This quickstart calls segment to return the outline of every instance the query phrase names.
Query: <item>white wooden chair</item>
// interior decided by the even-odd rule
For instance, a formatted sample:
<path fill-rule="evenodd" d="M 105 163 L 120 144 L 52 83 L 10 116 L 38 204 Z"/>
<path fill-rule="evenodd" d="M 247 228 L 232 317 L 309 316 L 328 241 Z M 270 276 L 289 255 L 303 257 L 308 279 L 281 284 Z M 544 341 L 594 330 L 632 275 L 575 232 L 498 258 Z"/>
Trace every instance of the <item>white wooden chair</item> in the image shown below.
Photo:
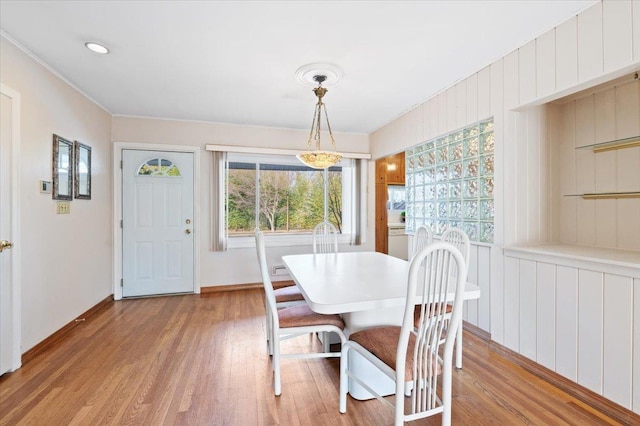
<path fill-rule="evenodd" d="M 314 227 L 313 232 L 313 254 L 334 253 L 338 253 L 338 242 L 337 237 L 338 233 L 336 228 L 331 222 L 321 222 Z M 330 352 L 330 337 L 329 333 L 324 333 L 322 339 L 324 352 Z"/>
<path fill-rule="evenodd" d="M 389 326 L 377 327 L 353 333 L 343 346 L 340 364 L 340 398 L 339 407 L 341 414 L 346 412 L 348 381 L 353 380 L 375 396 L 395 409 L 395 424 L 399 425 L 406 421 L 410 421 L 442 413 L 442 425 L 451 424 L 451 399 L 453 350 L 455 341 L 455 330 L 461 325 L 463 296 L 465 282 L 463 278 L 466 265 L 460 252 L 453 245 L 437 241 L 416 253 L 411 262 L 407 287 L 407 296 L 402 326 Z M 348 361 L 350 351 L 356 351 L 396 383 L 395 404 L 381 397 L 363 380 L 349 370 Z M 446 307 L 448 301 L 447 295 L 456 287 L 451 317 L 447 316 Z M 410 396 L 407 414 L 405 406 L 405 382 L 409 382 Z M 419 305 L 421 314 L 418 323 L 414 328 L 414 305 Z M 440 375 L 442 379 L 441 392 L 438 392 Z"/>
<path fill-rule="evenodd" d="M 338 241 L 337 237 L 338 233 L 336 228 L 331 222 L 321 222 L 314 227 L 313 232 L 313 254 L 326 253 L 338 253 Z"/>
<path fill-rule="evenodd" d="M 306 304 L 304 297 L 295 284 L 282 287 L 274 290 L 274 293 L 277 309 L 285 308 L 302 304 Z M 270 311 L 266 299 L 265 300 L 265 310 L 267 314 L 266 328 L 267 342 L 269 354 L 273 355 L 273 350 L 270 326 L 271 328 Z M 260 228 L 255 228 L 253 232 L 260 232 Z"/>
<path fill-rule="evenodd" d="M 339 336 L 342 344 L 347 340 L 344 334 L 344 323 L 340 315 L 324 315 L 313 312 L 306 303 L 277 310 L 273 287 L 268 272 L 264 244 L 264 237 L 261 231 L 256 231 L 255 235 L 257 252 L 268 308 L 267 318 L 270 323 L 271 337 L 271 345 L 273 349 L 272 366 L 274 373 L 274 391 L 276 396 L 281 395 L 280 358 L 316 358 L 339 357 L 342 353 L 315 353 L 280 354 L 280 342 L 289 338 L 311 333 L 322 332 L 333 332 Z"/>
<path fill-rule="evenodd" d="M 462 230 L 458 228 L 449 228 L 442 234 L 441 241 L 450 243 L 456 247 L 462 254 L 465 262 L 466 268 L 464 271 L 464 278 L 466 283 L 468 275 L 468 270 L 470 250 L 470 241 L 468 235 Z M 463 329 L 462 325 L 457 329 L 456 348 L 456 359 L 455 364 L 456 368 L 461 369 L 462 367 L 462 361 Z"/>
<path fill-rule="evenodd" d="M 430 227 L 426 225 L 420 225 L 416 230 L 414 234 L 412 246 L 412 251 L 411 258 L 422 249 L 433 242 L 433 235 L 432 231 Z"/>

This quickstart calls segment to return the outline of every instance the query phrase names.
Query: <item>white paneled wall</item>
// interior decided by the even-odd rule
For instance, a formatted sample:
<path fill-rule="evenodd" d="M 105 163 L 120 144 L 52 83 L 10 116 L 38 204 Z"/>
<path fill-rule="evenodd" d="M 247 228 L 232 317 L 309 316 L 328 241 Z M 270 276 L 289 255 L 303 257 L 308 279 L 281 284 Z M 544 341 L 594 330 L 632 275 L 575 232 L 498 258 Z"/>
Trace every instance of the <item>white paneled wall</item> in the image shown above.
<path fill-rule="evenodd" d="M 476 307 L 467 306 L 466 317 L 478 315 L 477 325 L 490 327 L 492 340 L 527 356 L 535 356 L 537 362 L 622 404 L 640 412 L 640 361 L 630 366 L 624 359 L 612 358 L 609 342 L 625 338 L 611 332 L 611 320 L 603 318 L 612 304 L 609 285 L 625 288 L 623 284 L 588 267 L 580 269 L 554 264 L 527 263 L 521 280 L 520 259 L 503 256 L 503 246 L 560 241 L 570 244 L 597 245 L 640 250 L 640 200 L 589 201 L 561 195 L 614 188 L 618 191 L 637 190 L 636 180 L 640 174 L 640 149 L 625 149 L 596 159 L 590 151 L 574 149 L 609 137 L 618 138 L 640 133 L 640 95 L 618 89 L 574 100 L 570 104 L 544 104 L 640 69 L 640 0 L 605 0 L 584 11 L 439 94 L 370 135 L 372 156 L 380 158 L 491 116 L 495 119 L 495 245 L 486 252 L 481 246 L 476 264 L 479 272 L 489 256 L 490 289 L 484 289 Z M 616 319 L 632 325 L 634 358 L 640 359 L 640 280 L 635 278 L 632 297 L 635 316 Z M 587 346 L 590 352 L 582 354 L 579 349 Z M 488 325 L 484 314 L 489 308 Z"/>
<path fill-rule="evenodd" d="M 613 401 L 640 414 L 640 373 L 640 334 L 637 330 L 640 316 L 640 279 L 636 277 L 640 272 L 622 268 L 618 275 L 609 268 L 600 269 L 589 262 L 567 261 L 561 258 L 553 259 L 541 258 L 515 250 L 507 252 L 505 259 L 505 305 L 511 307 L 505 310 L 505 346 Z"/>
<path fill-rule="evenodd" d="M 558 115 L 558 127 L 554 128 L 552 143 L 558 143 L 560 148 L 555 151 L 560 159 L 553 164 L 558 170 L 560 193 L 556 195 L 561 206 L 559 235 L 554 235 L 553 239 L 566 244 L 575 244 L 631 250 L 640 250 L 640 199 L 614 199 L 584 200 L 580 197 L 572 197 L 567 195 L 587 193 L 640 191 L 640 147 L 598 153 L 579 147 L 640 135 L 640 79 L 624 82 L 614 87 L 586 95 L 562 104 L 555 110 Z"/>

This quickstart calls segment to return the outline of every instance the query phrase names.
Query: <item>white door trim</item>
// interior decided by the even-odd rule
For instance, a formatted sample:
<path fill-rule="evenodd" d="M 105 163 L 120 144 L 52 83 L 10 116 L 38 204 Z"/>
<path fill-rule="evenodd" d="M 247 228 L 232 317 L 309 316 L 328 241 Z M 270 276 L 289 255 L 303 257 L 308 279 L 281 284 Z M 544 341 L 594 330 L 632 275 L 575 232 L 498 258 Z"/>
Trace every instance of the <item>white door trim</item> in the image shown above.
<path fill-rule="evenodd" d="M 21 108 L 20 93 L 0 83 L 0 93 L 12 99 L 12 133 L 11 140 L 12 144 L 11 148 L 12 154 L 11 163 L 12 167 L 11 178 L 11 192 L 12 190 L 11 211 L 12 216 L 11 223 L 11 239 L 14 245 L 12 249 L 12 264 L 11 262 L 12 274 L 11 280 L 12 288 L 12 349 L 11 370 L 14 371 L 21 367 L 22 342 L 21 331 L 21 280 L 20 257 L 21 250 L 20 227 L 20 192 L 19 188 L 20 176 L 19 172 L 20 164 L 20 114 Z"/>
<path fill-rule="evenodd" d="M 114 248 L 113 255 L 114 263 L 113 270 L 114 274 L 113 291 L 115 301 L 122 299 L 122 288 L 120 284 L 122 277 L 122 252 L 123 248 L 122 233 L 120 222 L 122 218 L 122 178 L 120 164 L 122 157 L 122 150 L 126 149 L 135 150 L 149 150 L 183 152 L 194 153 L 194 250 L 194 293 L 200 294 L 200 237 L 203 228 L 201 220 L 200 209 L 200 156 L 201 148 L 196 146 L 190 146 L 138 143 L 115 142 L 113 149 L 113 234 Z"/>

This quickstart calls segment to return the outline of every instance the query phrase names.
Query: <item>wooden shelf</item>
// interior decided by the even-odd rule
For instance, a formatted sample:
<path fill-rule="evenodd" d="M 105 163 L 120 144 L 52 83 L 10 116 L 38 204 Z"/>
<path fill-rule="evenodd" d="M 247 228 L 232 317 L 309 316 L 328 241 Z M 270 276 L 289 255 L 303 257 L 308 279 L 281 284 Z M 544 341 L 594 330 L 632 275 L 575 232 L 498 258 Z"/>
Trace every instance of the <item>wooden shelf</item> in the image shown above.
<path fill-rule="evenodd" d="M 564 196 L 581 197 L 586 200 L 605 199 L 621 199 L 636 198 L 640 198 L 640 192 L 611 192 L 607 193 L 597 193 L 575 194 L 568 194 Z"/>
<path fill-rule="evenodd" d="M 636 147 L 640 147 L 640 136 L 636 136 L 628 138 L 614 140 L 595 144 L 578 147 L 575 149 L 592 149 L 594 153 L 598 153 L 628 148 Z"/>

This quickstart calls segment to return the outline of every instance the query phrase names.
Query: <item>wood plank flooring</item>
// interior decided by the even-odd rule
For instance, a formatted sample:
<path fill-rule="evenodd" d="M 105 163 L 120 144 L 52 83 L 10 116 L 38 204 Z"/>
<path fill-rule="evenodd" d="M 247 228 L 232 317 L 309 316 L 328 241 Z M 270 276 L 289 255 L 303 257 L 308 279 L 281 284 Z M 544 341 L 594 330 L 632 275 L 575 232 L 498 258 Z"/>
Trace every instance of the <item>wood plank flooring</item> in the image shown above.
<path fill-rule="evenodd" d="M 120 301 L 112 303 L 78 326 L 58 344 L 36 357 L 16 372 L 0 377 L 0 425 L 387 425 L 393 423 L 393 411 L 378 401 L 357 401 L 349 398 L 347 415 L 338 412 L 338 359 L 282 360 L 282 396 L 273 396 L 271 367 L 265 344 L 264 304 L 261 290 L 244 290 L 208 294 L 164 297 Z M 465 332 L 464 369 L 453 373 L 453 424 L 464 425 L 576 425 L 619 424 L 489 350 L 487 342 Z M 320 347 L 312 337 L 302 337 L 284 343 L 284 351 L 302 351 L 313 345 Z M 440 415 L 415 424 L 440 424 Z"/>

